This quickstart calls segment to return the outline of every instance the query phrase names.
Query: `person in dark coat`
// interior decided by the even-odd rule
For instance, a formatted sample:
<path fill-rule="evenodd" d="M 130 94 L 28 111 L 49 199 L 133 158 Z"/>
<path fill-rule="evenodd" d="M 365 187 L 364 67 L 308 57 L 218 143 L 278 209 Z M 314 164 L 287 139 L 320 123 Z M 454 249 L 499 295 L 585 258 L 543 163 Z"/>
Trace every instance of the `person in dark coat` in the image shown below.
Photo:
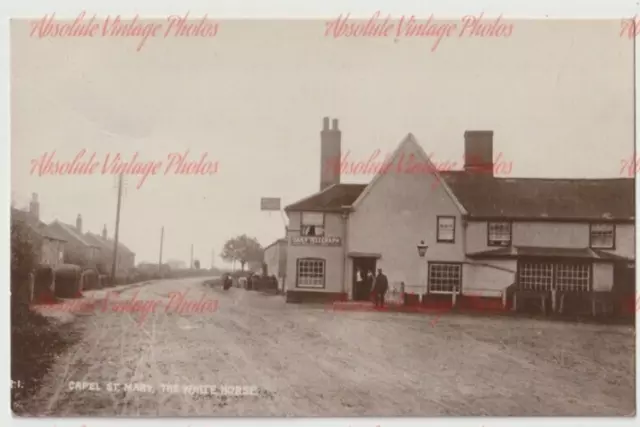
<path fill-rule="evenodd" d="M 378 269 L 378 273 L 375 278 L 374 291 L 375 298 L 374 302 L 376 307 L 380 307 L 380 308 L 384 307 L 384 302 L 386 293 L 388 289 L 388 281 L 387 276 L 383 274 L 382 269 Z"/>

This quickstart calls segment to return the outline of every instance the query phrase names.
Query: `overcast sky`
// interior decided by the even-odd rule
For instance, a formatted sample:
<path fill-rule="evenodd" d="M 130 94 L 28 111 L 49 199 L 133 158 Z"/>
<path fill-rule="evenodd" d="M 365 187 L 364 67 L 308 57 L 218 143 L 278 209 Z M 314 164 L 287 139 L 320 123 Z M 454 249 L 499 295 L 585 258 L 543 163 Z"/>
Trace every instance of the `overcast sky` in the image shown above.
<path fill-rule="evenodd" d="M 19 207 L 27 204 L 32 191 L 40 195 L 42 220 L 72 223 L 81 212 L 86 230 L 100 232 L 104 223 L 113 236 L 117 194 L 115 177 L 99 173 L 106 155 L 129 157 L 137 151 L 139 160 L 163 162 L 163 173 L 170 153 L 190 150 L 190 159 L 197 160 L 203 153 L 219 162 L 218 174 L 204 176 L 155 175 L 136 190 L 138 177 L 127 177 L 121 220 L 121 241 L 137 253 L 137 261 L 157 262 L 161 227 L 165 227 L 164 259 L 189 260 L 191 243 L 203 266 L 210 266 L 212 249 L 218 253 L 226 240 L 241 233 L 254 236 L 265 246 L 284 234 L 281 214 L 260 212 L 259 203 L 262 196 L 281 197 L 284 206 L 319 190 L 319 133 L 324 115 L 341 120 L 343 152 L 350 150 L 352 159 L 366 159 L 376 149 L 388 155 L 409 131 L 436 160 L 461 161 L 464 131 L 470 129 L 494 130 L 494 152 L 513 162 L 512 177 L 619 177 L 622 160 L 633 156 L 633 57 L 631 40 L 619 37 L 620 21 L 510 21 L 514 28 L 509 38 L 448 38 L 432 53 L 432 38 L 324 38 L 324 21 L 222 21 L 215 38 L 150 38 L 138 53 L 138 38 L 30 38 L 27 21 L 13 21 L 11 28 L 12 194 Z M 32 160 L 55 150 L 57 160 L 71 160 L 82 148 L 96 155 L 101 167 L 91 176 L 30 176 Z M 343 176 L 343 182 L 368 182 L 372 176 Z"/>

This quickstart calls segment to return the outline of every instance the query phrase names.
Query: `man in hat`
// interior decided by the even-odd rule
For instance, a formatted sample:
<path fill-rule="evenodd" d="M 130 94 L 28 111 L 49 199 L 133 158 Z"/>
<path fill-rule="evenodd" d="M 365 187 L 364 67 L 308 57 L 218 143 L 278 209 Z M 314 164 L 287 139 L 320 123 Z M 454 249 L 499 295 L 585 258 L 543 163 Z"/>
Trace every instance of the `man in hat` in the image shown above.
<path fill-rule="evenodd" d="M 384 308 L 384 304 L 385 296 L 388 289 L 388 282 L 387 275 L 383 274 L 382 269 L 378 269 L 377 274 L 375 278 L 374 291 L 374 302 L 376 307 Z"/>

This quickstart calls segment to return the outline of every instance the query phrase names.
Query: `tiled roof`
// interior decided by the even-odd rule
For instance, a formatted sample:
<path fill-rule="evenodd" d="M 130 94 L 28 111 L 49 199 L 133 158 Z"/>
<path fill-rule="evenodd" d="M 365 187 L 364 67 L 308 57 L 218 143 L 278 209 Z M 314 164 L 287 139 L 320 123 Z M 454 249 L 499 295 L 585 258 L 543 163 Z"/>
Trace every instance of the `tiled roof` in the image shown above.
<path fill-rule="evenodd" d="M 36 233 L 41 236 L 49 239 L 62 241 L 66 241 L 66 238 L 43 222 L 37 219 L 32 215 L 28 212 L 27 212 L 13 208 L 11 210 L 12 217 L 26 224 L 30 229 Z"/>
<path fill-rule="evenodd" d="M 440 173 L 455 196 L 467 211 L 470 217 L 484 218 L 584 220 L 633 220 L 635 216 L 635 199 L 634 180 L 628 178 L 606 179 L 549 179 L 527 178 L 497 178 L 480 174 L 461 171 L 445 171 Z M 335 212 L 340 211 L 343 206 L 352 204 L 367 186 L 360 184 L 339 184 L 330 187 L 323 191 L 286 207 L 285 211 L 314 211 Z"/>
<path fill-rule="evenodd" d="M 72 225 L 66 224 L 56 220 L 51 224 L 52 226 L 57 225 L 65 234 L 65 238 L 75 240 L 76 243 L 79 243 L 85 246 L 99 248 L 100 246 L 90 241 Z"/>
<path fill-rule="evenodd" d="M 340 212 L 343 206 L 350 206 L 358 197 L 362 192 L 366 186 L 365 184 L 337 184 L 329 187 L 324 190 L 304 199 L 285 207 L 285 211 L 311 211 L 334 212 Z"/>
<path fill-rule="evenodd" d="M 114 245 L 114 241 L 110 239 L 104 239 L 102 236 L 89 232 L 85 234 L 85 239 L 89 240 L 93 242 L 100 247 L 108 251 L 113 251 Z M 130 249 L 120 242 L 118 242 L 118 250 L 124 253 L 133 254 L 133 253 Z"/>
<path fill-rule="evenodd" d="M 459 171 L 449 171 L 440 173 L 457 198 L 472 217 L 537 218 L 575 220 L 600 220 L 604 219 L 631 220 L 635 218 L 635 203 L 634 180 L 629 178 L 605 179 L 548 179 L 526 178 L 496 178 L 482 174 Z"/>

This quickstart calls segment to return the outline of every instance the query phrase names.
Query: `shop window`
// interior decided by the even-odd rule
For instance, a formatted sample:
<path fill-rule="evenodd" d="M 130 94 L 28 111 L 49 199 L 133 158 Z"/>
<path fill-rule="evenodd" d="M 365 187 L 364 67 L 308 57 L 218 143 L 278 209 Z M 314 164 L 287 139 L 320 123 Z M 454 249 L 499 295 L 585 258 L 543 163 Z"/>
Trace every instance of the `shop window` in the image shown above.
<path fill-rule="evenodd" d="M 298 259 L 297 264 L 297 270 L 296 279 L 297 287 L 302 288 L 325 288 L 326 263 L 324 259 L 313 259 L 309 258 L 307 259 Z"/>
<path fill-rule="evenodd" d="M 583 291 L 585 292 L 589 291 L 590 285 L 590 266 L 586 264 L 558 264 L 556 267 L 556 289 L 563 291 Z"/>
<path fill-rule="evenodd" d="M 488 246 L 500 246 L 502 247 L 511 245 L 512 235 L 512 230 L 511 223 L 507 222 L 488 222 Z"/>
<path fill-rule="evenodd" d="M 615 224 L 591 224 L 590 229 L 590 244 L 591 248 L 606 249 L 613 249 L 615 245 Z"/>
<path fill-rule="evenodd" d="M 453 293 L 453 289 L 456 288 L 458 293 L 460 292 L 462 285 L 462 265 L 453 263 L 429 263 L 428 278 L 429 293 Z"/>
<path fill-rule="evenodd" d="M 519 270 L 519 285 L 523 290 L 538 291 L 550 290 L 553 285 L 553 264 L 549 263 L 522 263 Z"/>
<path fill-rule="evenodd" d="M 521 263 L 519 267 L 519 287 L 525 290 L 536 291 L 549 291 L 554 289 L 561 291 L 578 291 L 587 292 L 590 290 L 591 276 L 591 269 L 589 264 L 583 263 Z"/>
<path fill-rule="evenodd" d="M 455 242 L 455 217 L 445 216 L 437 216 L 437 243 L 451 243 Z"/>
<path fill-rule="evenodd" d="M 301 216 L 301 236 L 307 236 L 311 237 L 318 236 L 316 237 L 324 236 L 324 213 L 308 212 L 303 212 Z"/>

